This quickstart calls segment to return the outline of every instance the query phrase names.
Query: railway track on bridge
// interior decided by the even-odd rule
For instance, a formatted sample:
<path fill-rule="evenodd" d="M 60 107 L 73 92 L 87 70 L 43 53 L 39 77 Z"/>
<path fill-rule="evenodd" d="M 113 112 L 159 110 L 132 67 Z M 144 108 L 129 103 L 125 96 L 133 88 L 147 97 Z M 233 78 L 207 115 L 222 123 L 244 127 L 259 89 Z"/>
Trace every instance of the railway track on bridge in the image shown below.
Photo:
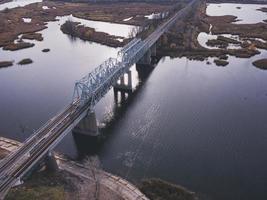
<path fill-rule="evenodd" d="M 187 12 L 189 12 L 190 8 L 198 0 L 193 0 L 189 5 L 177 13 L 165 22 L 144 40 L 139 39 L 135 39 L 127 45 L 121 52 L 120 59 L 114 59 L 110 58 L 88 75 L 81 79 L 75 86 L 77 90 L 78 98 L 77 98 L 61 112 L 51 119 L 44 125 L 40 128 L 13 153 L 0 162 L 0 199 L 3 199 L 8 190 L 17 182 L 52 149 L 53 149 L 58 142 L 62 139 L 71 127 L 78 123 L 77 120 L 87 113 L 108 91 L 116 82 L 120 76 L 142 57 L 146 52 L 173 23 L 179 18 L 184 17 Z M 79 90 L 82 91 L 79 97 Z"/>
<path fill-rule="evenodd" d="M 36 138 L 40 138 L 46 135 L 49 129 L 50 128 L 54 125 L 60 120 L 59 118 L 63 116 L 67 112 L 71 109 L 70 105 L 63 113 L 60 113 L 58 117 L 50 123 L 46 124 L 47 125 L 43 127 L 36 133 L 34 139 L 33 137 L 29 140 L 25 142 L 23 146 L 22 146 L 16 151 L 8 156 L 1 162 L 0 169 L 0 179 L 2 174 L 2 173 L 9 165 L 11 163 L 17 160 L 20 156 L 31 148 L 32 148 L 35 142 L 36 142 Z"/>

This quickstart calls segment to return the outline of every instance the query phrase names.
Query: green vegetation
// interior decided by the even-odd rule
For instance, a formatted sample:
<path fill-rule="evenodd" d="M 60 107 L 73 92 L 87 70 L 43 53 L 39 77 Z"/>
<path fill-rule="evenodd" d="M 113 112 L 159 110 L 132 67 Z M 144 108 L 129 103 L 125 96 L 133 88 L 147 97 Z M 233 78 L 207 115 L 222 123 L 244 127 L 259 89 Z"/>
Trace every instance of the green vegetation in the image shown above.
<path fill-rule="evenodd" d="M 31 188 L 19 189 L 15 189 L 10 193 L 7 195 L 6 200 L 34 200 L 38 199 L 47 200 L 64 200 L 64 188 L 59 186 L 53 187 L 44 186 L 40 186 L 40 187 Z"/>
<path fill-rule="evenodd" d="M 33 61 L 29 58 L 25 58 L 27 59 L 24 59 L 17 63 L 20 65 L 24 65 L 33 63 Z"/>
<path fill-rule="evenodd" d="M 50 51 L 50 49 L 48 48 L 44 49 L 43 48 L 42 52 L 46 53 Z"/>
<path fill-rule="evenodd" d="M 53 173 L 46 171 L 42 172 L 40 172 L 32 174 L 23 185 L 18 186 L 11 189 L 6 197 L 6 200 L 39 200 L 37 199 L 44 200 L 64 200 L 66 196 L 67 192 L 74 192 L 76 188 L 70 180 L 68 179 L 69 175 L 64 172 L 57 172 Z"/>
<path fill-rule="evenodd" d="M 140 189 L 149 199 L 154 200 L 197 200 L 196 194 L 180 186 L 175 185 L 161 180 L 159 179 L 150 179 L 148 180 L 144 180 L 141 185 Z"/>
<path fill-rule="evenodd" d="M 217 59 L 215 59 L 214 62 L 217 66 L 225 66 L 229 64 L 229 62 L 225 60 Z"/>
<path fill-rule="evenodd" d="M 106 33 L 102 32 L 98 32 L 94 30 L 96 29 L 90 27 L 86 27 L 82 25 L 80 25 L 80 23 L 69 21 L 71 20 L 67 20 L 62 26 L 61 24 L 61 31 L 64 33 L 69 35 L 73 37 L 77 37 L 83 40 L 87 41 L 91 41 L 99 43 L 113 47 L 120 47 L 126 44 L 126 40 L 122 37 L 110 35 Z M 120 41 L 119 40 L 119 39 L 123 40 L 122 42 Z"/>

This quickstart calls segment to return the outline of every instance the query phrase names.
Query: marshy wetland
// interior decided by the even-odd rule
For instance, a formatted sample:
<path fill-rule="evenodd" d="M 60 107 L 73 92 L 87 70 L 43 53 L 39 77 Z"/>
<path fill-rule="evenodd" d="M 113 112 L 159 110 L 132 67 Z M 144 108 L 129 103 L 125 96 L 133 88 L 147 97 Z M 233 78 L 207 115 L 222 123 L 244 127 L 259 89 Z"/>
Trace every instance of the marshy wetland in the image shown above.
<path fill-rule="evenodd" d="M 267 5 L 233 4 L 208 4 L 201 14 L 205 22 L 195 30 L 191 41 L 180 43 L 185 35 L 176 35 L 171 33 L 164 52 L 164 46 L 159 52 L 163 56 L 155 68 L 144 77 L 138 73 L 135 66 L 131 68 L 135 90 L 127 102 L 116 104 L 112 90 L 96 105 L 96 112 L 101 128 L 102 137 L 94 142 L 87 138 L 68 135 L 56 149 L 75 159 L 81 160 L 87 155 L 98 154 L 103 165 L 104 169 L 136 183 L 145 178 L 157 177 L 184 186 L 204 199 L 228 200 L 249 199 L 266 200 L 267 160 L 265 153 L 267 149 L 266 125 L 265 118 L 267 111 L 267 88 L 262 86 L 267 85 L 267 71 L 256 67 L 251 63 L 267 58 L 266 43 L 266 24 L 267 14 L 257 9 Z M 41 10 L 45 4 L 52 10 L 49 16 L 41 17 L 26 14 L 27 8 L 16 11 L 24 16 L 32 19 L 38 29 L 37 33 L 41 33 L 43 40 L 24 38 L 24 42 L 31 43 L 35 46 L 15 51 L 0 50 L 0 61 L 11 61 L 13 66 L 0 68 L 0 89 L 1 93 L 0 108 L 0 132 L 4 136 L 22 141 L 71 101 L 74 83 L 109 57 L 115 56 L 120 48 L 113 48 L 93 42 L 84 41 L 62 33 L 60 27 L 71 17 L 76 20 L 82 17 L 77 15 L 70 16 L 73 4 L 62 5 L 49 2 L 28 5 Z M 83 16 L 80 22 L 102 32 L 126 38 L 133 27 L 140 25 L 140 17 L 135 10 L 123 16 L 113 18 L 111 13 L 104 22 L 82 20 L 103 20 L 103 16 Z M 221 48 L 216 45 L 212 47 L 206 43 L 211 39 L 218 40 L 218 36 L 224 36 L 219 39 L 228 48 Z M 143 16 L 164 10 L 168 5 L 158 7 L 145 12 L 141 11 Z M 32 58 L 33 64 L 22 66 L 17 64 L 21 59 Z M 215 65 L 217 59 L 228 61 L 225 67 Z M 248 34 L 243 34 L 247 24 L 255 29 Z M 19 40 L 22 35 L 17 32 L 12 39 Z M 228 30 L 219 25 L 219 21 L 223 22 Z M 111 28 L 100 24 L 109 22 Z M 222 13 L 234 16 L 221 17 Z M 247 15 L 248 9 L 254 15 Z M 43 49 L 50 49 L 44 54 Z M 189 28 L 195 24 L 187 24 Z M 117 31 L 109 33 L 110 29 Z"/>

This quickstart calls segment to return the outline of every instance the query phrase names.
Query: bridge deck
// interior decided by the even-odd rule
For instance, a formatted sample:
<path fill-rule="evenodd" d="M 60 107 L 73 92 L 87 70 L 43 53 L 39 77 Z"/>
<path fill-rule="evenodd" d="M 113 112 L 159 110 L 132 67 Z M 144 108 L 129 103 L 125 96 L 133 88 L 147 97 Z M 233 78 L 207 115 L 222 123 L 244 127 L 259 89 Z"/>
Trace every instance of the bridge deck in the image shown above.
<path fill-rule="evenodd" d="M 62 138 L 85 116 L 89 109 L 92 109 L 95 105 L 109 90 L 124 73 L 128 71 L 131 66 L 138 61 L 159 38 L 163 33 L 171 27 L 178 18 L 184 18 L 190 10 L 197 0 L 194 0 L 165 22 L 144 40 L 136 38 L 122 49 L 117 58 L 110 58 L 89 74 L 76 83 L 74 93 L 75 100 L 61 112 L 41 127 L 14 152 L 1 161 L 0 166 L 0 199 L 3 199 L 8 190 L 18 181 L 40 160 L 59 143 Z"/>

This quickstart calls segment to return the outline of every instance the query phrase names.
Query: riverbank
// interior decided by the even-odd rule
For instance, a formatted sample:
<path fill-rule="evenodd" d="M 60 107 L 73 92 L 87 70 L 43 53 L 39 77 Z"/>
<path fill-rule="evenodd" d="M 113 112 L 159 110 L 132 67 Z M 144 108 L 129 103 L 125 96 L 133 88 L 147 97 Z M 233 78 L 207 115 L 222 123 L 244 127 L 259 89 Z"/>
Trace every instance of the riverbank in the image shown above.
<path fill-rule="evenodd" d="M 96 197 L 100 200 L 124 200 L 122 199 L 134 200 L 165 199 L 163 200 L 173 199 L 173 197 L 178 200 L 197 200 L 196 194 L 182 187 L 157 179 L 151 179 L 143 180 L 139 186 L 140 190 L 134 185 L 122 178 L 104 171 L 100 167 L 96 165 L 95 159 L 88 159 L 83 163 L 79 163 L 70 160 L 61 155 L 56 154 L 55 157 L 60 168 L 56 171 L 45 170 L 44 167 L 27 178 L 24 183 L 11 189 L 5 199 L 8 200 L 30 200 L 39 199 L 62 200 L 85 199 L 93 199 Z M 22 144 L 17 141 L 1 137 L 0 138 L 0 159 L 2 159 L 17 148 Z M 150 198 L 148 199 L 145 195 L 146 195 Z"/>
<path fill-rule="evenodd" d="M 67 16 L 72 14 L 75 17 L 88 20 L 101 21 L 123 24 L 134 25 L 138 26 L 144 24 L 149 19 L 145 16 L 154 13 L 159 13 L 171 8 L 171 4 L 128 3 L 112 3 L 108 4 L 90 3 L 70 3 L 46 1 L 44 2 L 31 4 L 24 7 L 20 7 L 11 9 L 6 9 L 0 12 L 0 47 L 3 47 L 9 50 L 11 45 L 14 50 L 22 49 L 18 45 L 24 44 L 22 39 L 29 39 L 41 41 L 43 39 L 41 35 L 35 36 L 32 34 L 47 28 L 47 22 L 52 21 L 56 21 L 58 16 Z M 97 37 L 98 38 L 97 42 L 101 39 L 102 43 L 105 43 L 105 38 Z M 22 35 L 20 43 L 16 42 L 20 35 Z M 33 47 L 30 45 L 24 46 L 22 48 L 28 48 Z M 97 35 L 101 35 L 100 33 L 96 33 Z"/>
<path fill-rule="evenodd" d="M 148 179 L 142 181 L 140 188 L 143 193 L 146 194 L 149 199 L 154 200 L 198 200 L 198 198 L 195 193 L 190 191 L 183 187 L 172 184 L 159 179 Z"/>
<path fill-rule="evenodd" d="M 75 38 L 79 38 L 85 41 L 91 41 L 96 42 L 100 44 L 106 45 L 111 47 L 115 47 L 115 48 L 124 46 L 125 44 L 129 42 L 129 39 L 123 37 L 111 35 L 108 34 L 103 32 L 99 32 L 94 29 L 95 28 L 86 27 L 77 22 L 75 22 L 68 20 L 63 25 L 62 24 L 60 28 L 63 33 Z"/>
<path fill-rule="evenodd" d="M 85 199 L 94 199 L 97 195 L 97 199 L 102 200 L 121 200 L 125 199 L 134 200 L 138 198 L 141 200 L 149 200 L 139 190 L 139 189 L 127 181 L 119 177 L 106 172 L 102 170 L 93 163 L 92 162 L 78 163 L 67 159 L 61 155 L 56 155 L 55 157 L 58 164 L 59 170 L 53 171 L 45 170 L 45 167 L 34 173 L 25 180 L 23 184 L 12 188 L 5 198 L 8 200 L 22 200 L 26 199 L 28 200 L 39 199 L 62 200 Z M 10 153 L 16 150 L 21 144 L 17 141 L 1 137 L 0 138 L 0 159 L 2 159 Z"/>
<path fill-rule="evenodd" d="M 166 34 L 166 38 L 165 43 L 162 43 L 159 53 L 160 55 L 165 56 L 180 57 L 185 56 L 191 59 L 200 60 L 204 60 L 210 57 L 216 57 L 223 61 L 224 59 L 219 58 L 229 55 L 241 58 L 248 58 L 260 53 L 259 49 L 267 49 L 267 34 L 265 30 L 267 29 L 267 24 L 262 22 L 255 24 L 235 24 L 237 16 L 207 16 L 206 11 L 207 5 L 203 0 L 200 5 L 194 13 L 184 22 L 177 22 L 170 32 Z M 199 33 L 204 33 L 215 36 L 215 39 L 209 39 L 206 43 L 207 47 L 201 46 L 198 40 Z M 239 37 L 239 39 L 234 39 L 228 36 L 235 35 Z M 209 48 L 211 47 L 217 47 L 215 48 Z"/>

